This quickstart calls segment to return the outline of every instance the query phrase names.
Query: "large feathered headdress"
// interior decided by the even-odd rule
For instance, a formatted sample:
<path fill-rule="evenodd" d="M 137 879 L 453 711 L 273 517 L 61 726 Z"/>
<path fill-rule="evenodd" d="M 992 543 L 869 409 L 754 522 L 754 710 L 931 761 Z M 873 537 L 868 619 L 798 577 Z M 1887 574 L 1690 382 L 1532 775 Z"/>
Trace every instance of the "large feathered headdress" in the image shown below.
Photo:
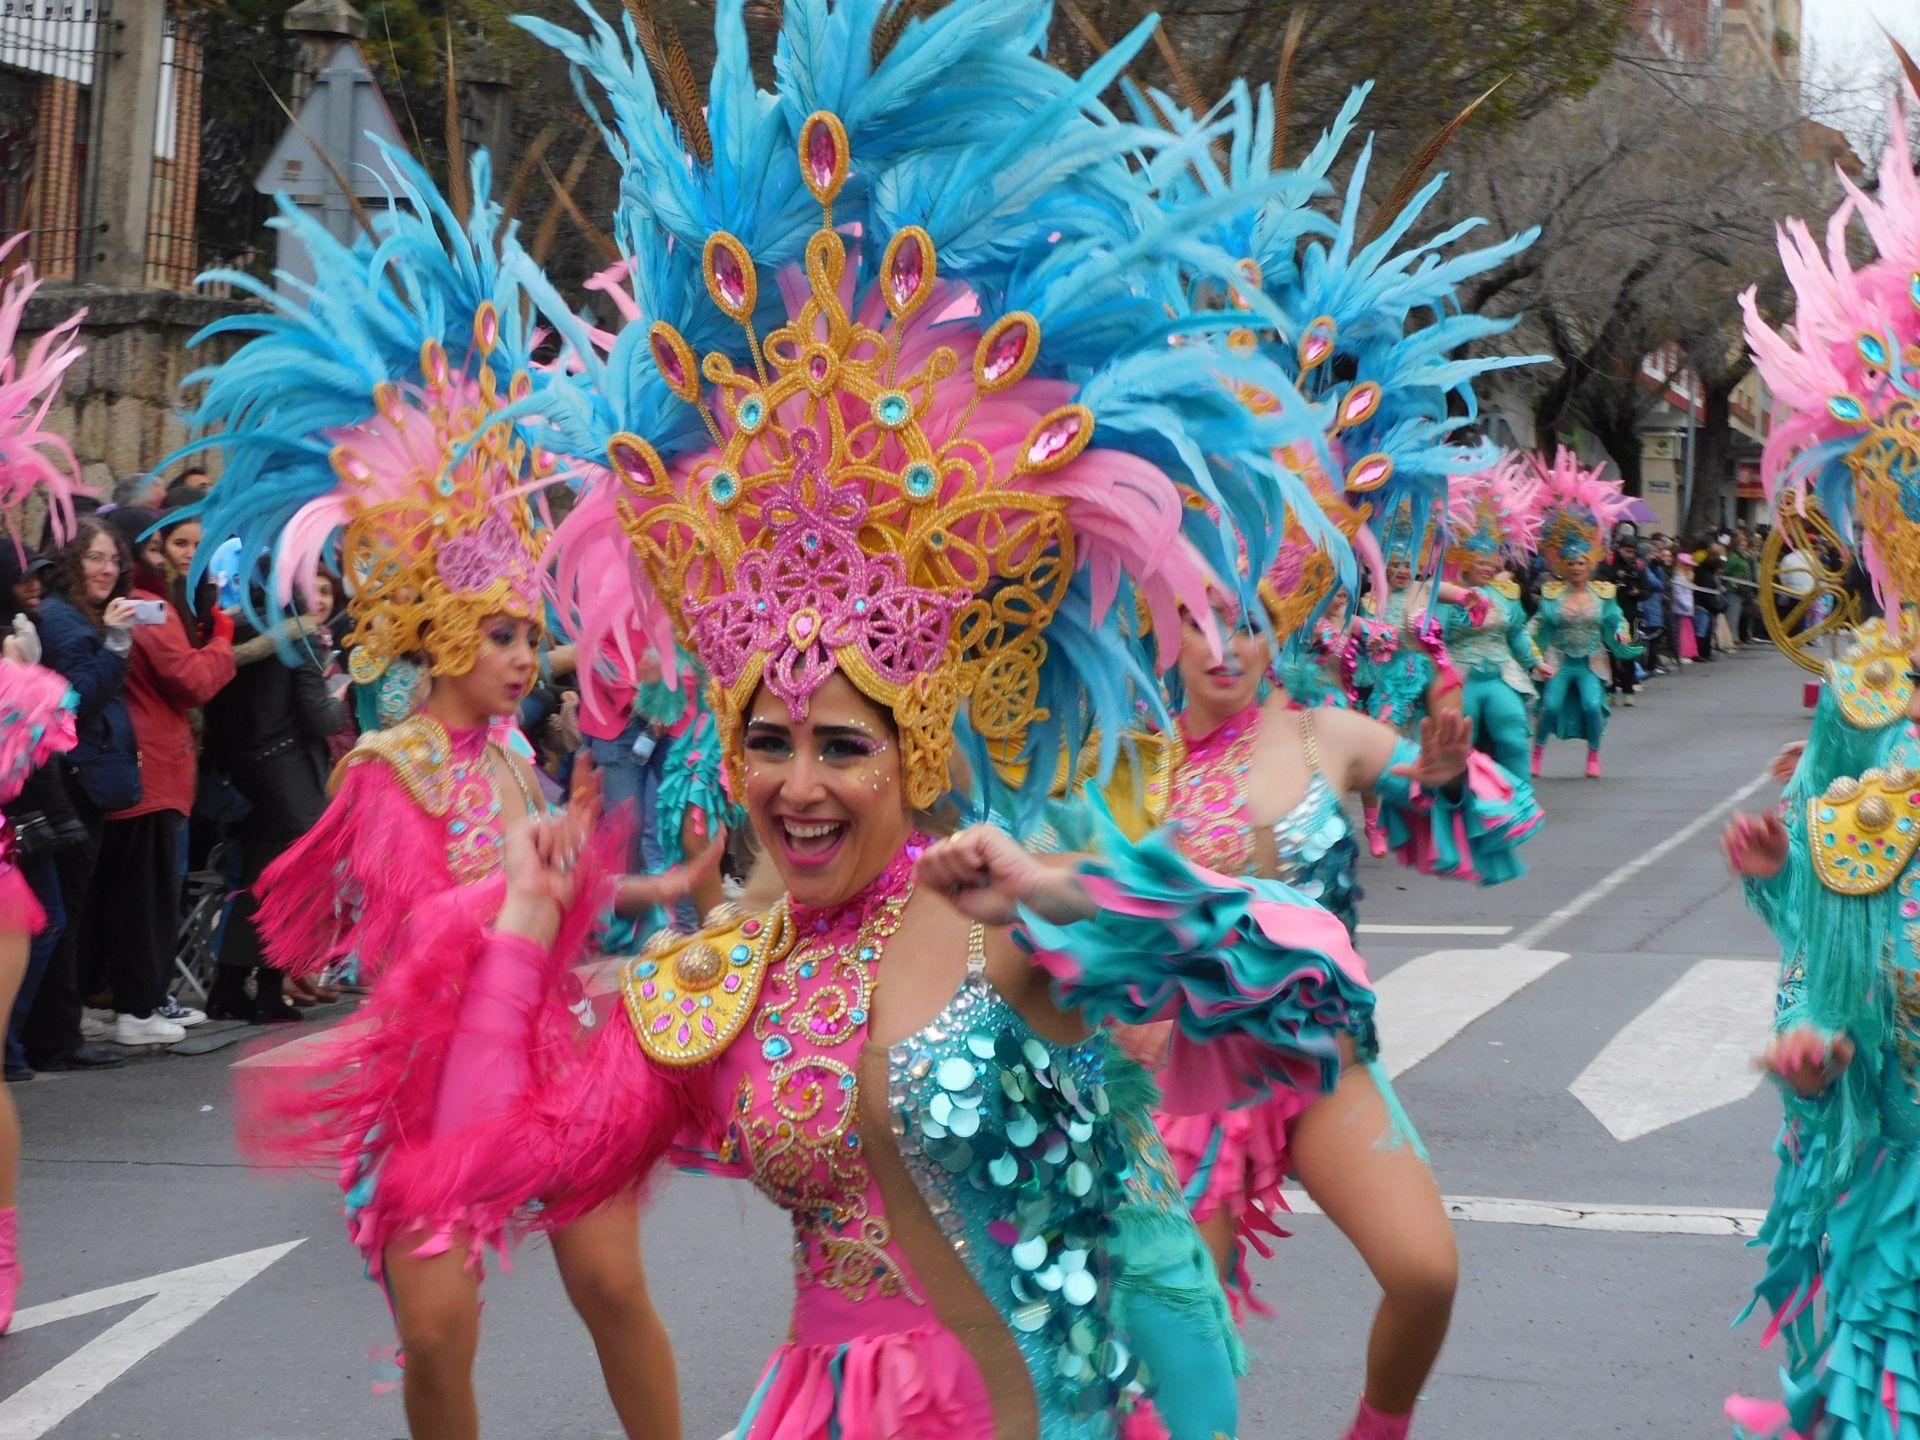
<path fill-rule="evenodd" d="M 1448 525 L 1450 540 L 1448 562 L 1462 568 L 1473 559 L 1489 557 L 1523 559 L 1538 551 L 1542 524 L 1542 484 L 1528 456 L 1507 451 L 1492 464 L 1457 476 L 1450 486 Z"/>
<path fill-rule="evenodd" d="M 502 211 L 487 199 L 491 171 L 484 153 L 471 166 L 472 213 L 462 220 L 411 158 L 389 149 L 386 159 L 401 188 L 391 205 L 370 217 L 372 232 L 345 245 L 283 199 L 276 225 L 295 231 L 315 266 L 315 280 L 282 295 L 239 273 L 220 277 L 266 301 L 270 310 L 217 321 L 196 338 L 236 331 L 252 336 L 228 361 L 190 378 L 206 387 L 191 418 L 199 434 L 186 453 L 218 446 L 227 456 L 222 477 L 201 508 L 205 535 L 197 567 L 230 535 L 254 561 L 245 603 L 261 628 L 274 627 L 323 563 L 339 569 L 356 624 L 349 638 L 355 679 L 371 683 L 402 657 L 424 655 L 435 674 L 464 673 L 475 661 L 485 620 L 498 614 L 538 622 L 544 617 L 538 489 L 556 477 L 551 457 L 529 444 L 522 424 L 530 395 L 530 333 L 517 283 L 501 261 Z"/>
<path fill-rule="evenodd" d="M 1824 249 L 1803 221 L 1790 219 L 1780 230 L 1780 252 L 1797 301 L 1793 323 L 1779 331 L 1759 316 L 1753 290 L 1741 297 L 1756 366 L 1782 407 L 1763 451 L 1762 477 L 1776 506 L 1819 504 L 1844 534 L 1857 523 L 1863 532 L 1863 559 L 1893 616 L 1920 597 L 1920 180 L 1910 166 L 1906 106 L 1898 99 L 1892 106 L 1888 142 L 1873 194 L 1840 173 L 1846 197 L 1828 222 Z M 1856 268 L 1848 255 L 1848 237 L 1857 218 L 1873 242 L 1877 258 Z"/>
<path fill-rule="evenodd" d="M 1605 466 L 1585 467 L 1574 452 L 1561 446 L 1550 460 L 1532 452 L 1523 457 L 1529 474 L 1538 483 L 1538 548 L 1555 568 L 1584 559 L 1598 565 L 1615 524 L 1626 518 L 1633 502 L 1624 493 L 1620 481 L 1607 475 Z"/>
<path fill-rule="evenodd" d="M 1313 442 L 1318 421 L 1275 366 L 1207 343 L 1234 322 L 1186 304 L 1191 274 L 1232 275 L 1231 258 L 1204 239 L 1207 220 L 1239 201 L 1196 198 L 1185 212 L 1164 205 L 1129 156 L 1205 145 L 1105 115 L 1096 98 L 1148 36 L 1144 27 L 1076 80 L 1036 55 L 1045 9 L 1026 0 L 983 0 L 907 20 L 890 49 L 875 42 L 876 5 L 789 5 L 771 97 L 752 88 L 738 1 L 717 7 L 718 56 L 697 146 L 664 114 L 634 45 L 597 20 L 588 40 L 528 21 L 611 97 L 609 140 L 629 176 L 619 225 L 634 316 L 614 336 L 594 335 L 551 296 L 546 309 L 574 347 L 568 399 L 547 406 L 561 448 L 604 467 L 555 537 L 559 610 L 606 651 L 660 644 L 662 619 L 710 673 L 713 706 L 735 767 L 743 710 L 762 685 L 799 714 L 825 676 L 838 672 L 895 716 L 904 742 L 909 800 L 924 805 L 946 791 L 956 730 L 1010 783 L 1043 793 L 1065 754 L 1097 726 L 1111 749 L 1155 687 L 1144 628 L 1170 666 L 1184 610 L 1210 624 L 1208 594 L 1239 540 L 1263 571 L 1280 543 L 1273 495 L 1305 490 L 1273 458 L 1285 444 Z M 624 583 L 579 558 L 605 553 L 611 515 L 636 562 Z M 1215 517 L 1206 560 L 1185 535 L 1184 485 Z M 1233 400 L 1231 383 L 1260 384 L 1275 400 L 1258 416 Z"/>

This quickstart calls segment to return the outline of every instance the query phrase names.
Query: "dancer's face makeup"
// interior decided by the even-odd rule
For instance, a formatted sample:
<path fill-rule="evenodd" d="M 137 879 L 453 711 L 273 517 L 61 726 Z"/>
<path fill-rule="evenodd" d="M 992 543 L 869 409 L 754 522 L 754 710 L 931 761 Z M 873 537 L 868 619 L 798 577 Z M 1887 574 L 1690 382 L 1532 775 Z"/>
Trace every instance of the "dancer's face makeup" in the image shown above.
<path fill-rule="evenodd" d="M 502 614 L 490 617 L 481 625 L 481 642 L 472 668 L 463 675 L 435 677 L 435 686 L 444 686 L 458 702 L 474 712 L 476 718 L 512 715 L 531 688 L 537 671 L 538 628 L 530 622 Z"/>
<path fill-rule="evenodd" d="M 1199 625 L 1188 615 L 1184 619 L 1179 668 L 1192 718 L 1200 724 L 1190 728 L 1203 730 L 1240 712 L 1257 698 L 1261 681 L 1272 655 L 1267 637 L 1238 622 L 1225 602 L 1215 602 L 1215 620 L 1222 639 L 1221 655 L 1216 660 Z"/>
<path fill-rule="evenodd" d="M 763 687 L 752 698 L 743 728 L 747 810 L 794 901 L 816 907 L 836 905 L 854 897 L 883 871 L 912 831 L 911 814 L 904 798 L 904 761 L 890 715 L 835 673 L 811 695 L 804 718 L 795 718 L 786 703 Z"/>
<path fill-rule="evenodd" d="M 1413 570 L 1409 561 L 1403 556 L 1395 555 L 1388 559 L 1385 569 L 1387 583 L 1391 591 L 1400 591 L 1405 589 L 1411 584 L 1413 577 Z"/>
<path fill-rule="evenodd" d="M 1489 584 L 1498 572 L 1500 567 L 1500 561 L 1497 555 L 1474 553 L 1463 568 L 1463 580 L 1470 587 L 1477 588 Z"/>

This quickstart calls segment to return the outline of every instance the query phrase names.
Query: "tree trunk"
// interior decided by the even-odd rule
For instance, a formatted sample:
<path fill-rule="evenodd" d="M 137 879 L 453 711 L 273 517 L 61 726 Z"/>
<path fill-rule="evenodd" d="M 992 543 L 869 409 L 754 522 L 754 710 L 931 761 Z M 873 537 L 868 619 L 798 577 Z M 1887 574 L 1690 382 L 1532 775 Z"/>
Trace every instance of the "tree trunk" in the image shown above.
<path fill-rule="evenodd" d="M 1721 498 L 1731 493 L 1735 479 L 1732 459 L 1733 437 L 1731 417 L 1731 395 L 1737 380 L 1701 380 L 1705 414 L 1694 433 L 1695 456 L 1693 490 L 1684 526 L 1691 534 L 1719 530 L 1722 518 Z"/>
<path fill-rule="evenodd" d="M 1642 492 L 1642 468 L 1641 439 L 1636 420 L 1627 414 L 1610 423 L 1596 425 L 1590 415 L 1587 422 L 1621 477 L 1625 494 L 1638 497 Z"/>

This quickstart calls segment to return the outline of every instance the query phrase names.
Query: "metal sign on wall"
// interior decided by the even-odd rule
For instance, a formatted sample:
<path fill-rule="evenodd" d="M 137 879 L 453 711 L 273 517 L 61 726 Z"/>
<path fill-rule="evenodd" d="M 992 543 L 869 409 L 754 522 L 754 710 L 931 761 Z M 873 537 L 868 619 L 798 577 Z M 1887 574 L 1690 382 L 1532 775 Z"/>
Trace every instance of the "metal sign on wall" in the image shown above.
<path fill-rule="evenodd" d="M 380 143 L 404 150 L 397 125 L 357 43 L 342 42 L 313 81 L 312 90 L 298 111 L 299 125 L 290 125 L 254 180 L 257 191 L 285 196 L 321 221 L 335 238 L 349 242 L 357 227 L 347 196 L 333 176 L 334 167 L 345 177 L 357 199 L 383 201 L 397 186 Z M 277 269 L 302 282 L 313 279 L 312 266 L 298 240 L 285 230 L 280 230 Z M 325 148 L 324 160 L 315 145 Z"/>

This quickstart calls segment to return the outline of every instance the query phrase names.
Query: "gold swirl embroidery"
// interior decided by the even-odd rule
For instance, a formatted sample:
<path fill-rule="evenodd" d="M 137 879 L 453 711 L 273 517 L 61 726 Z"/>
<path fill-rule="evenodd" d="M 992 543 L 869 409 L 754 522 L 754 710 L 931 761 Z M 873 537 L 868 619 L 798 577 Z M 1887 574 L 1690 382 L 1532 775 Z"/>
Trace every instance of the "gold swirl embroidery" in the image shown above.
<path fill-rule="evenodd" d="M 801 1283 L 825 1284 L 855 1303 L 874 1294 L 923 1303 L 890 1253 L 891 1229 L 884 1217 L 873 1214 L 867 1197 L 872 1185 L 857 1126 L 859 1083 L 851 1065 L 824 1052 L 859 1043 L 871 1008 L 874 969 L 885 941 L 898 930 L 911 888 L 879 905 L 849 945 L 802 941 L 791 945 L 767 976 L 752 1028 L 765 1056 L 786 1045 L 791 1057 L 778 1059 L 766 1073 L 765 1112 L 760 1114 L 753 1077 L 741 1078 L 734 1097 L 738 1133 L 757 1188 L 790 1214 L 794 1234 L 796 1274 Z M 783 927 L 792 925 L 783 904 L 776 918 Z"/>

